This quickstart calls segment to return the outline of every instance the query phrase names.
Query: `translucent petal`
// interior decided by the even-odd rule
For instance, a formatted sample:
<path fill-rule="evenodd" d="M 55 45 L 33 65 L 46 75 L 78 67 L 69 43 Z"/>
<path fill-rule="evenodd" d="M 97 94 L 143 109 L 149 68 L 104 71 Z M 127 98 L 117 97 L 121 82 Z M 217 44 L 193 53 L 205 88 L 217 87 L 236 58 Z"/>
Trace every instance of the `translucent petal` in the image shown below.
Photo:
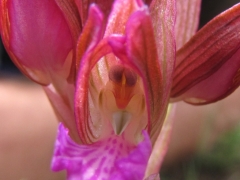
<path fill-rule="evenodd" d="M 176 45 L 177 49 L 181 48 L 191 37 L 195 34 L 198 27 L 201 4 L 201 0 L 177 0 L 176 3 L 177 8 L 177 12 L 175 28 Z"/>

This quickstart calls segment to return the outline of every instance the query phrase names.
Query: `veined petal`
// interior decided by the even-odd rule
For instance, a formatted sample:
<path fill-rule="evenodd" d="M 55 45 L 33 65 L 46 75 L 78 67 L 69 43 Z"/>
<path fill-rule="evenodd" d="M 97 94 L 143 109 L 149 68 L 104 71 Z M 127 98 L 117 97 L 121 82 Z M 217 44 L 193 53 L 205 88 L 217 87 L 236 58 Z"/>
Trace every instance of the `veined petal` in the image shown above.
<path fill-rule="evenodd" d="M 143 7 L 143 4 L 141 0 L 116 0 L 114 4 L 111 12 L 109 16 L 107 25 L 106 30 L 104 35 L 105 37 L 110 35 L 114 33 L 119 34 L 124 34 L 125 30 L 125 27 L 129 17 L 132 13 L 138 10 L 142 7 Z"/>
<path fill-rule="evenodd" d="M 95 128 L 93 128 L 94 126 L 89 113 L 89 103 L 88 99 L 89 87 L 89 83 L 91 72 L 94 66 L 100 59 L 100 58 L 113 51 L 112 50 L 111 47 L 108 42 L 111 41 L 120 41 L 124 40 L 120 37 L 110 36 L 106 38 L 102 40 L 101 40 L 95 48 L 91 49 L 85 53 L 81 61 L 80 67 L 78 72 L 78 76 L 76 84 L 75 99 L 75 114 L 77 121 L 77 126 L 80 137 L 84 144 L 85 143 L 91 143 L 95 141 L 98 137 L 96 137 L 97 132 L 97 128 L 99 131 L 99 125 Z M 100 92 L 101 86 L 101 82 L 99 82 L 93 86 L 97 87 L 98 92 Z M 104 71 L 106 77 L 107 75 L 108 77 L 108 71 Z M 100 118 L 98 117 L 99 118 L 94 120 L 96 121 Z M 96 75 L 99 76 L 99 74 Z"/>
<path fill-rule="evenodd" d="M 176 2 L 177 12 L 175 28 L 176 45 L 177 49 L 181 48 L 195 33 L 198 27 L 199 19 L 200 12 L 201 0 L 177 0 Z"/>
<path fill-rule="evenodd" d="M 94 66 L 99 60 L 102 57 L 111 51 L 111 47 L 108 44 L 108 38 L 104 39 L 99 42 L 102 35 L 103 30 L 104 26 L 102 16 L 100 12 L 97 7 L 98 6 L 93 5 L 90 9 L 89 16 L 88 20 L 81 36 L 78 43 L 77 50 L 77 56 L 80 66 L 79 67 L 77 80 L 76 84 L 75 99 L 75 112 L 77 128 L 81 139 L 83 143 L 90 143 L 94 142 L 96 137 L 97 131 L 94 127 L 93 121 L 90 119 L 92 118 L 89 113 L 89 101 L 88 97 L 89 89 L 89 85 L 91 72 Z M 100 94 L 100 87 L 94 84 Z M 104 72 L 108 75 L 108 71 Z M 99 120 L 97 118 L 95 121 Z"/>
<path fill-rule="evenodd" d="M 84 179 L 93 180 L 113 179 L 118 180 L 136 180 L 143 179 L 144 174 L 146 167 L 147 162 L 151 152 L 151 143 L 149 138 L 146 132 L 143 132 L 144 139 L 137 146 L 133 146 L 127 143 L 122 136 L 113 136 L 109 138 L 93 144 L 89 145 L 79 145 L 72 141 L 68 135 L 68 132 L 61 123 L 59 126 L 58 134 L 55 146 L 54 156 L 52 160 L 52 169 L 55 171 L 66 169 L 67 170 L 68 180 Z"/>
<path fill-rule="evenodd" d="M 158 126 L 160 131 L 163 122 L 158 121 L 159 117 L 161 113 L 162 97 L 163 85 L 161 70 L 160 65 L 158 58 L 154 36 L 153 30 L 149 13 L 146 8 L 145 10 L 136 12 L 130 17 L 126 27 L 126 47 L 129 58 L 133 65 L 138 71 L 143 80 L 147 105 L 148 109 L 148 119 L 150 120 L 148 129 L 150 130 L 154 126 Z"/>
<path fill-rule="evenodd" d="M 5 0 L 1 2 L 1 25 L 4 30 L 1 34 L 5 47 L 13 60 L 27 76 L 39 83 L 47 84 L 51 81 L 50 74 L 53 70 L 55 74 L 62 70 L 68 54 L 73 46 L 72 39 L 70 31 L 61 11 L 57 6 L 54 1 L 45 0 L 37 1 L 25 0 L 27 1 L 15 0 Z"/>
<path fill-rule="evenodd" d="M 82 26 L 80 16 L 78 10 L 74 1 L 75 0 L 55 0 L 56 3 L 59 7 L 63 13 L 64 16 L 72 34 L 73 39 L 74 43 L 76 43 L 81 32 L 82 28 Z"/>
<path fill-rule="evenodd" d="M 152 21 L 155 39 L 157 50 L 158 58 L 158 62 L 160 65 L 162 76 L 162 96 L 161 103 L 162 101 L 161 107 L 159 111 L 163 112 L 167 112 L 167 106 L 169 99 L 172 82 L 172 77 L 175 61 L 175 54 L 176 50 L 175 45 L 174 29 L 176 13 L 175 0 L 153 0 L 149 6 Z M 151 134 L 151 138 L 153 142 L 154 142 L 158 135 L 160 130 L 159 126 L 152 126 Z M 165 116 L 165 113 L 160 114 L 158 122 L 162 122 Z"/>
<path fill-rule="evenodd" d="M 232 92 L 239 86 L 240 82 L 239 76 L 240 62 L 239 53 L 240 55 L 240 38 L 239 34 L 240 28 L 240 4 L 238 4 L 216 17 L 204 27 L 182 48 L 177 52 L 177 61 L 181 62 L 176 68 L 174 75 L 174 81 L 171 96 L 177 100 L 183 99 L 190 103 L 197 104 L 203 104 L 213 102 L 221 99 L 228 95 Z"/>
<path fill-rule="evenodd" d="M 114 34 L 121 36 L 125 34 L 125 27 L 129 17 L 132 13 L 142 8 L 144 4 L 143 4 L 141 0 L 115 0 L 111 12 L 108 18 L 106 28 L 104 34 L 104 38 L 108 38 L 108 36 L 112 36 Z M 109 71 L 109 68 L 113 66 L 117 63 L 118 59 L 116 59 L 116 56 L 112 54 L 108 54 L 108 55 L 102 58 L 102 61 L 99 61 L 92 71 L 93 73 L 91 74 L 99 74 L 98 80 L 104 84 L 108 78 L 108 73 L 104 73 Z M 96 82 L 97 81 L 93 82 L 96 83 Z"/>
<path fill-rule="evenodd" d="M 174 31 L 176 15 L 176 9 L 175 0 L 153 0 L 150 5 L 150 7 L 149 7 L 155 36 L 158 55 L 159 56 L 159 60 L 163 75 L 164 91 L 162 91 L 168 93 L 164 95 L 164 96 L 167 101 L 168 97 L 169 89 L 171 86 L 172 73 L 174 68 L 175 62 L 175 52 L 176 54 L 175 40 Z"/>
<path fill-rule="evenodd" d="M 103 23 L 103 15 L 95 4 L 92 4 L 89 10 L 89 14 L 88 19 L 85 26 L 84 27 L 83 32 L 82 32 L 77 44 L 76 65 L 76 72 L 78 71 L 80 62 L 83 56 L 86 51 L 91 49 L 95 47 L 102 37 L 104 28 Z"/>

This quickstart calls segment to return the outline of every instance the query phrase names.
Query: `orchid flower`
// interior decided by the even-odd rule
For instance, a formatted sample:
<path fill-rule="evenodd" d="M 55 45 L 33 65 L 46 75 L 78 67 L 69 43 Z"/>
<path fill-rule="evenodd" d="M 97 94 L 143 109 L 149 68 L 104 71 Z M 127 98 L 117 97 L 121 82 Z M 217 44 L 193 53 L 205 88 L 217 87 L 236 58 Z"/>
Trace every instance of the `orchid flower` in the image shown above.
<path fill-rule="evenodd" d="M 157 179 L 159 170 L 166 152 L 173 121 L 172 113 L 173 109 L 168 103 L 182 100 L 194 104 L 203 104 L 215 102 L 225 97 L 234 91 L 240 85 L 240 3 L 216 17 L 195 34 L 198 24 L 198 19 L 200 8 L 200 0 L 145 0 L 131 0 L 99 1 L 63 0 L 43 0 L 39 1 L 31 0 L 0 0 L 0 30 L 3 43 L 11 58 L 21 71 L 32 80 L 42 85 L 53 107 L 60 122 L 52 164 L 52 170 L 56 171 L 65 169 L 69 180 L 78 179 L 117 179 L 121 180 L 148 179 Z"/>

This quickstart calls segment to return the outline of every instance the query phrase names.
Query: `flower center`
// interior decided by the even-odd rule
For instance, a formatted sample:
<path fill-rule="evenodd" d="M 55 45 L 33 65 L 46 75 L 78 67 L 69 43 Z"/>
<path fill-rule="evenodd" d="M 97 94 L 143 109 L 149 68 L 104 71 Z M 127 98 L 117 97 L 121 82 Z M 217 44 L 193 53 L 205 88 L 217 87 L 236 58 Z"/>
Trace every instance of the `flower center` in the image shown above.
<path fill-rule="evenodd" d="M 115 65 L 117 66 L 112 67 L 109 72 L 109 78 L 110 82 L 109 83 L 112 89 L 112 91 L 114 95 L 116 100 L 116 104 L 119 109 L 125 109 L 128 104 L 130 100 L 134 94 L 135 86 L 137 82 L 137 76 L 135 72 L 128 68 L 120 65 Z"/>
<path fill-rule="evenodd" d="M 128 67 L 121 65 L 114 65 L 109 71 L 109 80 L 106 85 L 100 93 L 99 96 L 99 104 L 105 117 L 106 117 L 112 126 L 113 130 L 116 135 L 120 135 L 124 132 L 129 136 L 133 137 L 135 139 L 147 125 L 147 120 L 145 104 L 145 98 L 141 80 L 137 74 L 133 70 Z"/>

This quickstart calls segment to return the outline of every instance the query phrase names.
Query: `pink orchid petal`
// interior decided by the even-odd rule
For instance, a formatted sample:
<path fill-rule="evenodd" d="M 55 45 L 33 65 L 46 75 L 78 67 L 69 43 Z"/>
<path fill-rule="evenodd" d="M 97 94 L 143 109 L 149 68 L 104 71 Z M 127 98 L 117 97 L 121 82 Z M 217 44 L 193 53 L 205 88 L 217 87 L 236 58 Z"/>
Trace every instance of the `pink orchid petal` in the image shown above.
<path fill-rule="evenodd" d="M 175 28 L 176 45 L 177 49 L 181 48 L 195 33 L 198 27 L 199 19 L 200 12 L 201 0 L 177 0 L 176 2 L 177 8 L 177 12 Z"/>
<path fill-rule="evenodd" d="M 95 4 L 91 5 L 91 6 L 89 10 L 89 14 L 88 19 L 85 25 L 77 44 L 76 66 L 76 71 L 78 71 L 80 62 L 85 52 L 89 49 L 91 49 L 95 47 L 102 37 L 103 31 L 103 15 Z"/>
<path fill-rule="evenodd" d="M 75 43 L 76 43 L 79 36 L 81 32 L 82 28 L 81 20 L 79 15 L 78 10 L 74 1 L 75 0 L 55 0 L 56 3 L 61 10 L 62 11 L 72 35 L 72 37 Z"/>
<path fill-rule="evenodd" d="M 102 57 L 111 52 L 112 52 L 112 49 L 108 42 L 111 41 L 121 41 L 125 40 L 121 37 L 115 36 L 108 36 L 110 37 L 104 39 L 100 41 L 96 47 L 86 52 L 81 61 L 76 84 L 75 99 L 75 114 L 77 121 L 77 126 L 80 137 L 84 144 L 85 143 L 89 143 L 94 142 L 94 128 L 91 129 L 92 123 L 91 118 L 89 115 L 88 93 L 89 87 L 89 83 L 91 72 L 94 67 L 96 64 L 100 59 Z M 99 92 L 100 92 L 101 87 L 101 83 L 99 83 L 95 82 L 95 86 L 97 87 Z M 103 72 L 108 75 L 108 71 Z M 98 73 L 97 76 L 101 76 Z"/>
<path fill-rule="evenodd" d="M 10 23 L 9 32 L 9 43 L 5 45 L 8 52 L 13 53 L 16 58 L 12 59 L 19 62 L 16 63 L 21 65 L 26 75 L 40 83 L 44 84 L 49 83 L 50 76 L 50 72 L 55 71 L 55 73 L 61 70 L 64 64 L 66 58 L 72 47 L 72 38 L 67 24 L 60 10 L 57 6 L 54 1 L 43 0 L 41 1 L 24 1 L 16 0 L 12 1 L 7 1 L 8 14 Z M 5 37 L 3 34 L 3 40 Z"/>
<path fill-rule="evenodd" d="M 158 58 L 154 36 L 150 15 L 148 13 L 147 9 L 143 10 L 145 11 L 140 11 L 136 12 L 130 17 L 126 27 L 126 42 L 127 52 L 129 57 L 133 64 L 139 71 L 139 73 L 143 80 L 145 88 L 146 97 L 146 101 L 148 109 L 149 114 L 149 118 L 151 121 L 148 128 L 152 129 L 154 126 L 158 126 L 160 132 L 162 121 L 158 121 L 159 117 L 161 113 L 161 105 L 163 84 L 161 70 Z"/>
<path fill-rule="evenodd" d="M 198 105 L 212 103 L 220 100 L 226 97 L 239 87 L 240 83 L 240 50 L 240 46 L 238 50 L 226 63 L 222 65 L 222 67 L 209 77 L 205 79 L 191 88 L 182 95 L 176 99 L 182 99 L 187 102 L 193 104 L 200 104 Z"/>
<path fill-rule="evenodd" d="M 8 12 L 9 1 L 0 1 L 0 27 L 1 31 L 0 32 L 2 41 L 8 53 L 12 60 L 15 64 L 22 72 L 23 74 L 28 75 L 29 73 L 27 69 L 21 63 L 14 54 L 15 53 L 11 52 L 9 48 L 10 44 L 9 36 L 10 22 Z M 35 72 L 34 72 L 36 75 L 31 74 L 31 76 L 27 76 L 32 80 L 41 84 L 44 85 L 48 84 L 50 80 L 49 79 L 46 75 L 41 72 L 35 70 Z M 33 76 L 35 77 L 32 77 Z"/>
<path fill-rule="evenodd" d="M 163 77 L 164 88 L 163 93 L 166 93 L 162 96 L 164 97 L 163 102 L 169 101 L 168 100 L 168 96 L 169 96 L 168 92 L 171 87 L 171 82 L 175 61 L 175 54 L 176 52 L 175 43 L 174 28 L 176 16 L 176 9 L 175 0 L 153 0 L 151 3 L 150 8 L 149 6 L 155 37 L 159 60 L 161 66 Z"/>
<path fill-rule="evenodd" d="M 105 37 L 115 33 L 118 34 L 124 34 L 125 30 L 125 26 L 127 22 L 130 15 L 134 12 L 140 9 L 143 5 L 143 3 L 139 0 L 116 0 L 113 5 L 112 10 L 109 16 L 108 21 L 108 22 L 104 36 Z"/>
<path fill-rule="evenodd" d="M 88 13 L 90 5 L 94 3 L 98 5 L 98 6 L 107 18 L 111 10 L 112 5 L 114 2 L 114 0 L 89 0 L 85 1 L 79 0 L 74 0 L 78 8 L 80 15 L 82 23 L 82 26 L 84 26 L 86 21 L 88 17 Z"/>
<path fill-rule="evenodd" d="M 174 75 L 174 81 L 172 91 L 172 97 L 177 100 L 184 99 L 190 103 L 201 104 L 213 102 L 219 100 L 235 90 L 239 84 L 239 76 L 240 60 L 239 56 L 240 46 L 240 37 L 238 33 L 240 29 L 240 4 L 238 4 L 216 17 L 203 28 L 181 49 L 177 52 L 177 60 L 181 62 L 176 68 Z"/>
<path fill-rule="evenodd" d="M 56 3 L 61 10 L 67 23 L 69 28 L 71 32 L 74 45 L 76 44 L 82 30 L 82 25 L 80 16 L 74 0 L 55 0 Z M 76 50 L 74 46 L 73 51 L 74 51 L 73 54 L 71 66 L 69 74 L 67 78 L 68 82 L 72 84 L 74 84 L 76 80 L 76 70 L 75 66 L 76 62 L 76 56 L 75 58 L 76 53 L 75 50 Z"/>
<path fill-rule="evenodd" d="M 146 132 L 143 132 L 144 139 L 136 146 L 129 144 L 124 140 L 122 136 L 118 136 L 114 135 L 109 138 L 91 145 L 78 145 L 68 136 L 68 132 L 61 123 L 59 127 L 57 139 L 55 144 L 55 148 L 54 155 L 52 161 L 52 170 L 57 171 L 66 169 L 67 171 L 68 180 L 83 179 L 93 180 L 100 179 L 130 180 L 136 180 L 143 179 L 144 174 L 146 167 L 151 151 L 151 143 L 149 138 Z"/>
<path fill-rule="evenodd" d="M 176 12 L 175 1 L 173 0 L 153 0 L 149 6 L 152 21 L 155 39 L 157 50 L 158 60 L 158 64 L 160 64 L 161 71 L 162 75 L 162 94 L 161 105 L 160 109 L 156 108 L 155 111 L 161 111 L 159 118 L 156 122 L 162 123 L 163 119 L 164 119 L 167 106 L 169 99 L 169 94 L 172 83 L 171 78 L 172 80 L 172 75 L 175 62 L 175 54 L 176 50 L 175 47 L 174 28 Z M 153 125 L 151 131 L 151 138 L 153 143 L 157 137 L 159 131 L 161 127 Z"/>

